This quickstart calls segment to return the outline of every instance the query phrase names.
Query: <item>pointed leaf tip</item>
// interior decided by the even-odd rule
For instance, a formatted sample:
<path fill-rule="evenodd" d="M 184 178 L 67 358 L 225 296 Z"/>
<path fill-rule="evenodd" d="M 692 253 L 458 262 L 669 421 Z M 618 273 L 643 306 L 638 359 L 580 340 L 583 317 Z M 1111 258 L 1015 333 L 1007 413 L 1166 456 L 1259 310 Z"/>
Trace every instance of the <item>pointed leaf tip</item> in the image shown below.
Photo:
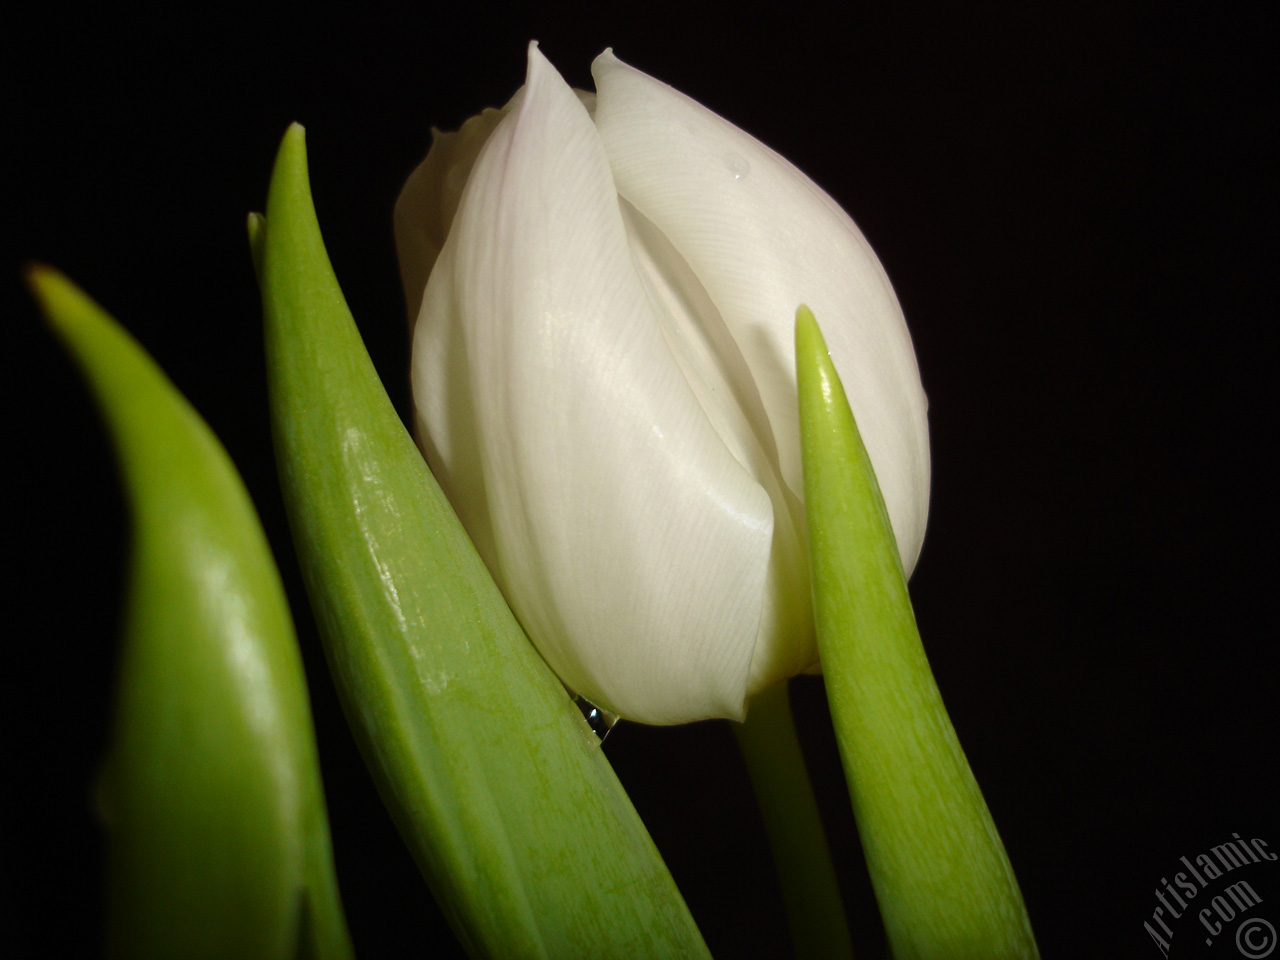
<path fill-rule="evenodd" d="M 256 279 L 261 283 L 265 242 L 265 232 L 266 222 L 263 214 L 256 212 L 250 212 L 247 216 L 246 225 L 251 258 L 253 265 Z"/>
<path fill-rule="evenodd" d="M 811 309 L 805 303 L 797 306 L 795 324 L 795 340 L 798 369 L 798 379 L 806 372 L 812 372 L 816 369 L 823 370 L 822 358 L 829 360 L 829 353 L 821 330 Z M 801 362 L 802 357 L 807 358 L 809 362 Z"/>
<path fill-rule="evenodd" d="M 33 262 L 24 266 L 24 277 L 29 288 L 40 306 L 43 317 L 50 326 L 60 331 L 73 322 L 74 318 L 87 307 L 93 306 L 92 301 L 68 278 L 59 270 L 43 263 Z"/>

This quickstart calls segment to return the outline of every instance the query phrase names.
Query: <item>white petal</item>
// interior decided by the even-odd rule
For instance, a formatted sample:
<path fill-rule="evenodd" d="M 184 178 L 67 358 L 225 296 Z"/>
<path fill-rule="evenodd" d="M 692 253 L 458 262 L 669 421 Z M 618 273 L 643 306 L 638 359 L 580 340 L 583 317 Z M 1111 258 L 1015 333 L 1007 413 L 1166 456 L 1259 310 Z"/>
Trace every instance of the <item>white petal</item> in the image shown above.
<path fill-rule="evenodd" d="M 878 260 L 852 221 L 828 196 L 783 158 L 686 96 L 620 62 L 608 50 L 592 64 L 598 92 L 595 118 L 620 194 L 660 229 L 696 274 L 741 349 L 758 387 L 776 442 L 783 477 L 794 495 L 802 496 L 794 366 L 793 325 L 796 306 L 806 302 L 818 318 L 843 381 L 880 484 L 907 572 L 913 569 L 923 538 L 928 505 L 929 459 L 925 401 L 911 343 L 897 300 Z"/>
<path fill-rule="evenodd" d="M 489 109 L 469 119 L 457 132 L 445 133 L 433 129 L 433 143 L 427 156 L 408 178 L 396 203 L 394 215 L 394 231 L 407 310 L 411 327 L 418 317 L 423 293 L 431 271 L 448 234 L 462 193 L 478 154 L 497 124 L 510 108 L 510 104 L 501 110 Z"/>
<path fill-rule="evenodd" d="M 749 695 L 807 669 L 817 661 L 816 640 L 813 631 L 803 507 L 782 479 L 772 430 L 751 371 L 733 336 L 696 275 L 657 227 L 624 200 L 622 207 L 633 259 L 674 356 L 713 428 L 739 463 L 765 488 L 773 508 L 774 526 L 770 560 L 757 639 L 747 686 Z"/>
<path fill-rule="evenodd" d="M 576 691 L 624 716 L 656 724 L 710 716 L 741 716 L 765 586 L 773 524 L 769 497 L 718 438 L 673 355 L 636 272 L 615 188 L 601 144 L 584 106 L 537 50 L 531 47 L 526 87 L 519 105 L 494 129 L 478 158 L 425 294 L 414 345 L 414 391 L 427 457 L 525 628 L 553 668 Z"/>

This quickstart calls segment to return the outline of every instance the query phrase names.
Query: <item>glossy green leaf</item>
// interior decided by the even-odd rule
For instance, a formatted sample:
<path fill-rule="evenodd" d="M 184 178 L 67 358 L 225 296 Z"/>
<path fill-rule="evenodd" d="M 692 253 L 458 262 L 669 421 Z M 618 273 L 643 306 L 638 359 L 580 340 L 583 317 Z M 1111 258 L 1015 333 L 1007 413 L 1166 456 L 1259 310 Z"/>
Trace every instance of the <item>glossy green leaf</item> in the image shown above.
<path fill-rule="evenodd" d="M 475 957 L 697 958 L 707 956 L 705 946 L 664 864 L 584 719 L 524 635 L 390 403 L 363 346 L 324 249 L 310 195 L 303 130 L 295 125 L 283 139 L 273 176 L 265 223 L 257 222 L 274 433 L 281 479 L 300 561 L 347 716 L 387 806 L 459 938 Z"/>
<path fill-rule="evenodd" d="M 813 315 L 803 306 L 797 314 L 796 341 L 805 490 L 819 648 L 832 712 L 861 839 L 892 952 L 896 960 L 1007 960 L 1039 956 L 1016 878 L 944 706 L 918 634 L 896 543 L 876 480 L 838 376 Z"/>
<path fill-rule="evenodd" d="M 32 268 L 29 281 L 52 326 L 85 372 L 116 446 L 134 524 L 116 715 L 97 799 L 108 830 L 109 890 L 108 947 L 110 956 L 137 958 L 349 958 L 351 950 L 337 891 L 308 699 L 291 619 L 276 569 L 250 499 L 226 453 L 210 430 L 138 344 L 75 286 L 51 268 Z"/>

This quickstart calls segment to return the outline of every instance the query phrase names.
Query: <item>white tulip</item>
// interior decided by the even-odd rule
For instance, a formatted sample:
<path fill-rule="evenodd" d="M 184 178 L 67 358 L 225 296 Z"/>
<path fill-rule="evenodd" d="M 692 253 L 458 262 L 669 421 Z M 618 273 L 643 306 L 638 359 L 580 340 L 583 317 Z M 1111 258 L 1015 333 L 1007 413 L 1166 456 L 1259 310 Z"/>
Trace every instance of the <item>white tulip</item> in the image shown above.
<path fill-rule="evenodd" d="M 717 716 L 741 719 L 754 692 L 817 665 L 808 580 L 793 343 L 794 310 L 807 302 L 821 322 L 878 477 L 907 573 L 914 567 L 925 529 L 929 481 L 926 404 L 908 331 L 888 278 L 855 224 L 827 195 L 783 158 L 687 97 L 604 53 L 593 62 L 596 95 L 574 92 L 532 43 L 525 85 L 502 111 L 489 110 L 436 141 L 396 205 L 397 239 L 414 333 L 412 374 L 418 438 L 430 465 L 532 641 L 570 689 L 625 718 L 664 725 Z"/>

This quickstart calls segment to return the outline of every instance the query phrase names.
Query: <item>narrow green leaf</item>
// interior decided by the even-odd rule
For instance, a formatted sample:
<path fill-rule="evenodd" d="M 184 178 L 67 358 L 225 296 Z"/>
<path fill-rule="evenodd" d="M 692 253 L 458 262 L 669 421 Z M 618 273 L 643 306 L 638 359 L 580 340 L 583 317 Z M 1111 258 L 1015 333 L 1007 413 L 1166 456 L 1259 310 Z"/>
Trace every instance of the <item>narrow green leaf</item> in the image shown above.
<path fill-rule="evenodd" d="M 300 560 L 347 717 L 391 814 L 463 944 L 475 957 L 697 958 L 708 953 L 672 879 L 586 722 L 527 640 L 397 416 L 369 360 L 324 250 L 310 195 L 303 130 L 295 124 L 281 144 L 268 199 L 262 277 L 273 423 L 282 483 Z"/>
<path fill-rule="evenodd" d="M 334 877 L 327 821 L 302 667 L 283 590 L 251 501 L 223 448 L 205 424 L 138 344 L 72 283 L 50 268 L 35 267 L 28 280 L 51 325 L 84 371 L 113 437 L 133 515 L 133 541 L 113 739 L 97 794 L 109 834 L 109 955 L 134 958 L 294 958 L 300 954 L 336 960 L 352 956 Z"/>
<path fill-rule="evenodd" d="M 896 543 L 873 471 L 839 379 L 813 315 L 804 306 L 797 312 L 796 345 L 805 487 L 819 651 L 857 823 L 892 952 L 896 960 L 1001 960 L 1039 956 L 1021 894 L 994 824 L 945 709 L 918 634 Z"/>

